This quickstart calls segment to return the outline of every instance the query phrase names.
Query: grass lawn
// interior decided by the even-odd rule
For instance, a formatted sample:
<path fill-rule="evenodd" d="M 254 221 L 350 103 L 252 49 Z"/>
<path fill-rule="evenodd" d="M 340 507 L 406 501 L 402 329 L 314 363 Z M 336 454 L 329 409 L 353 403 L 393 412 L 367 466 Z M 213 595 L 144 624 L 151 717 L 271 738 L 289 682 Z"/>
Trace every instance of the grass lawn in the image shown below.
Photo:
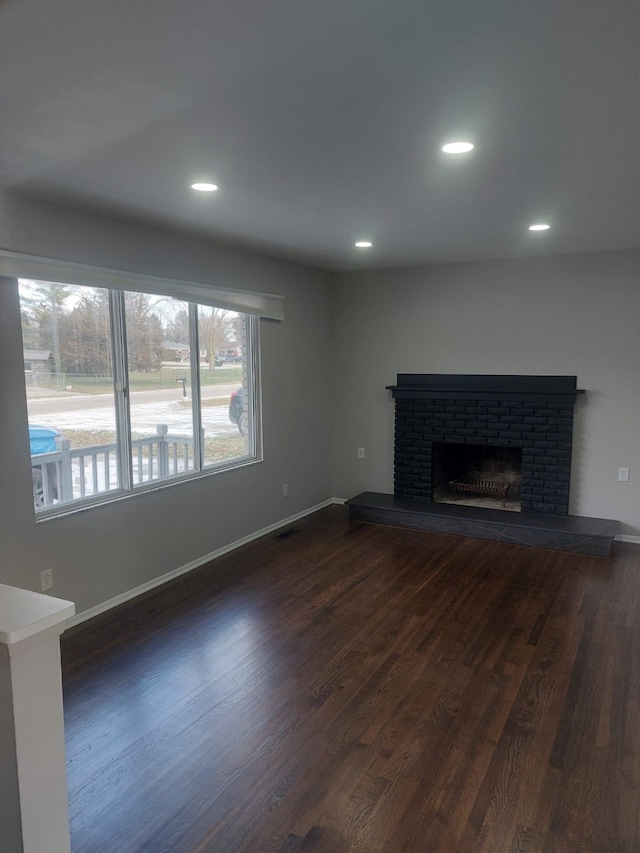
<path fill-rule="evenodd" d="M 51 388 L 51 390 L 65 390 L 69 385 L 75 393 L 96 394 L 108 393 L 113 390 L 113 379 L 109 376 L 89 376 L 69 374 L 51 376 L 48 381 L 43 377 L 39 377 L 38 388 Z M 129 377 L 131 390 L 176 389 L 176 379 L 184 377 L 190 386 L 191 377 L 189 364 L 185 364 L 183 369 L 172 367 L 162 367 L 159 371 L 143 372 L 130 372 Z M 211 386 L 230 383 L 242 384 L 242 365 L 232 367 L 218 368 L 211 370 L 207 367 L 200 369 L 201 386 Z M 30 389 L 27 384 L 27 395 Z"/>

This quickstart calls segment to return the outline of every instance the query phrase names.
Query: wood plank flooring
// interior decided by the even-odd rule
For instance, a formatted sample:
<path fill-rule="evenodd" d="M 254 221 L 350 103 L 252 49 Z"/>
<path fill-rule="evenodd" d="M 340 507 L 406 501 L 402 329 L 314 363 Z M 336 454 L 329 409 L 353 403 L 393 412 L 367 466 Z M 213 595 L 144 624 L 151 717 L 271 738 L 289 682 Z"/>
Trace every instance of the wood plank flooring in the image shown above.
<path fill-rule="evenodd" d="M 63 636 L 63 671 L 73 853 L 192 853 L 199 850 L 220 853 L 507 853 L 637 853 L 640 849 L 640 547 L 617 543 L 609 560 L 351 522 L 344 507 L 331 507 L 295 525 L 300 531 L 288 539 L 263 538 Z"/>

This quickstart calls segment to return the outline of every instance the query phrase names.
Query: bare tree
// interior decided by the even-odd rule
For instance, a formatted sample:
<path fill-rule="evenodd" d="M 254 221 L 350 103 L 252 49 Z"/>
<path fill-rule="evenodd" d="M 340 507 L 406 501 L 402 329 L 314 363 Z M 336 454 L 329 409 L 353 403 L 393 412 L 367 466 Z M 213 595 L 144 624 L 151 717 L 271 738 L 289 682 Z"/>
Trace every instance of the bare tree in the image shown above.
<path fill-rule="evenodd" d="M 225 309 L 215 308 L 207 308 L 199 305 L 198 316 L 199 347 L 204 350 L 208 361 L 209 370 L 214 370 L 217 349 L 229 344 L 229 335 L 231 331 L 231 325 L 235 314 Z"/>
<path fill-rule="evenodd" d="M 61 318 L 61 359 L 63 372 L 84 375 L 109 375 L 112 371 L 112 359 L 110 325 L 108 291 L 100 289 L 83 288 L 81 298 L 70 313 Z"/>
<path fill-rule="evenodd" d="M 165 333 L 166 339 L 180 344 L 184 344 L 188 346 L 190 337 L 189 314 L 186 309 L 181 309 L 175 315 L 166 325 Z"/>
<path fill-rule="evenodd" d="M 161 367 L 164 335 L 161 322 L 155 311 L 149 296 L 143 293 L 131 292 L 125 292 L 125 314 L 127 334 L 128 361 L 129 369 L 139 371 L 158 371 Z"/>

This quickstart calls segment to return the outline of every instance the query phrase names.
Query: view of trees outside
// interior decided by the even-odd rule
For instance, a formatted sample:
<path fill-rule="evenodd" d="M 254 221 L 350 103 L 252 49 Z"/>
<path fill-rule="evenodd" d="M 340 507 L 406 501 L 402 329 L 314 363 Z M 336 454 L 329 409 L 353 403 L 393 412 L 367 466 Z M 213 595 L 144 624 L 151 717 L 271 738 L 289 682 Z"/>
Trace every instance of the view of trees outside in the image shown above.
<path fill-rule="evenodd" d="M 94 375 L 111 375 L 111 348 L 108 299 L 108 292 L 102 289 L 43 282 L 21 282 L 20 288 L 23 343 L 24 350 L 50 350 L 53 358 L 53 372 Z"/>
<path fill-rule="evenodd" d="M 202 426 L 205 466 L 248 456 L 250 440 L 237 419 L 230 419 L 230 400 L 246 381 L 246 317 L 232 311 L 199 305 L 198 310 L 200 389 L 201 408 L 195 415 L 192 408 L 190 353 L 196 351 L 191 345 L 188 303 L 168 297 L 124 291 L 124 303 L 132 459 L 135 484 L 164 476 L 173 476 L 194 467 L 193 446 L 194 423 Z M 30 425 L 57 430 L 73 449 L 114 445 L 117 439 L 109 292 L 101 288 L 28 280 L 19 281 L 27 399 Z M 94 467 L 93 483 L 85 483 L 86 494 L 118 487 L 117 472 L 112 470 L 95 478 L 96 462 L 91 459 L 86 463 Z M 153 445 L 146 439 L 160 434 L 180 437 L 186 441 L 180 448 L 175 444 L 163 449 L 161 441 Z M 117 465 L 115 449 L 106 463 L 112 468 Z M 84 478 L 83 470 L 76 471 L 78 479 Z"/>
<path fill-rule="evenodd" d="M 166 351 L 180 353 L 181 360 L 189 350 L 188 304 L 177 300 L 150 296 L 140 293 L 125 293 L 125 322 L 127 334 L 127 359 L 129 367 L 129 389 L 131 402 L 141 399 L 148 389 L 147 374 L 161 372 L 165 343 L 163 324 L 172 330 L 171 321 L 165 319 L 174 315 L 185 315 L 187 319 L 186 336 L 179 339 L 182 349 Z M 190 364 L 188 360 L 179 371 L 175 371 L 175 362 L 170 366 L 173 382 L 168 395 L 156 395 L 155 404 L 151 409 L 144 405 L 130 405 L 131 434 L 136 438 L 158 431 L 158 425 L 162 424 L 169 434 L 187 437 L 191 443 L 182 446 L 181 455 L 176 461 L 176 470 L 167 470 L 160 473 L 141 467 L 140 474 L 141 481 L 155 479 L 194 468 L 192 399 L 188 392 L 190 381 Z M 134 471 L 139 457 L 144 453 L 145 447 L 134 443 L 131 448 Z"/>

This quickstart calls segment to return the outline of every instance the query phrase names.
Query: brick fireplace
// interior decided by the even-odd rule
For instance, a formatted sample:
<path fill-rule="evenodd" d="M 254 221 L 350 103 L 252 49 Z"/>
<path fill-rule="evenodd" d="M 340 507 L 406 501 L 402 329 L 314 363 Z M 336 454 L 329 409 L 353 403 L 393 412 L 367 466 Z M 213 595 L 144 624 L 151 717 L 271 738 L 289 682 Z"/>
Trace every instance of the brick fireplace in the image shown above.
<path fill-rule="evenodd" d="M 392 391 L 396 409 L 395 452 L 395 494 L 364 492 L 347 501 L 350 520 L 445 534 L 607 557 L 620 525 L 614 520 L 568 515 L 574 404 L 577 397 L 576 376 L 499 376 L 420 374 L 398 374 L 396 386 L 386 386 Z M 437 493 L 457 479 L 464 483 L 478 476 L 483 480 L 508 482 L 506 500 L 518 500 L 518 513 L 508 506 L 465 505 L 462 501 L 442 502 Z"/>
<path fill-rule="evenodd" d="M 576 376 L 500 376 L 421 374 L 398 374 L 396 386 L 390 386 L 395 400 L 394 492 L 399 497 L 439 500 L 448 482 L 460 476 L 466 465 L 478 474 L 484 459 L 490 459 L 490 479 L 509 481 L 509 497 L 523 513 L 564 516 L 568 514 L 574 405 L 577 395 Z"/>

